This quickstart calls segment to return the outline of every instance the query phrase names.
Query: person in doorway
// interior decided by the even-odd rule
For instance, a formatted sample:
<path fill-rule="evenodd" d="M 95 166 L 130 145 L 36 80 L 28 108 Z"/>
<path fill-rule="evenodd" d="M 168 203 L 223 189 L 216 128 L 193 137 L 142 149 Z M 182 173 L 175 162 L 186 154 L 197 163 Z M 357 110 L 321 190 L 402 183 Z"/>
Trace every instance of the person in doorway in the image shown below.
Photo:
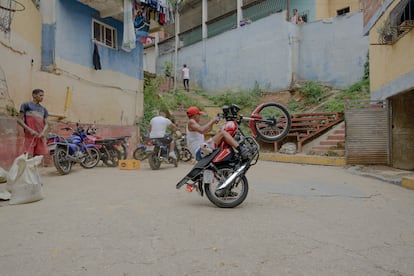
<path fill-rule="evenodd" d="M 28 154 L 31 157 L 38 155 L 44 155 L 48 154 L 45 135 L 49 127 L 48 120 L 48 113 L 47 109 L 40 104 L 44 98 L 44 91 L 40 89 L 34 89 L 32 92 L 32 101 L 21 104 L 19 117 L 17 121 L 19 125 L 23 126 L 24 132 L 24 152 Z"/>
<path fill-rule="evenodd" d="M 155 138 L 160 139 L 163 144 L 169 144 L 170 151 L 168 156 L 174 159 L 177 159 L 177 157 L 174 150 L 175 150 L 175 146 L 174 142 L 171 137 L 172 136 L 166 135 L 167 128 L 171 128 L 174 132 L 178 130 L 178 128 L 170 119 L 166 118 L 166 112 L 160 109 L 159 114 L 159 115 L 152 118 L 150 122 L 150 133 L 149 137 L 151 138 Z"/>
<path fill-rule="evenodd" d="M 184 64 L 181 72 L 183 74 L 181 74 L 182 76 L 184 88 L 187 91 L 189 91 L 189 85 L 190 75 L 190 71 L 186 64 Z"/>
<path fill-rule="evenodd" d="M 212 130 L 213 125 L 219 123 L 219 118 L 215 118 L 211 120 L 207 123 L 203 125 L 200 124 L 200 116 L 204 114 L 204 113 L 200 111 L 198 107 L 192 106 L 187 109 L 187 115 L 189 119 L 186 128 L 186 135 L 188 147 L 191 152 L 198 162 L 202 157 L 201 146 L 205 145 L 211 150 L 215 149 L 219 144 L 223 141 L 237 150 L 243 159 L 248 158 L 248 150 L 240 146 L 237 142 L 228 132 L 221 130 L 218 131 L 213 137 L 206 141 L 204 135 Z"/>

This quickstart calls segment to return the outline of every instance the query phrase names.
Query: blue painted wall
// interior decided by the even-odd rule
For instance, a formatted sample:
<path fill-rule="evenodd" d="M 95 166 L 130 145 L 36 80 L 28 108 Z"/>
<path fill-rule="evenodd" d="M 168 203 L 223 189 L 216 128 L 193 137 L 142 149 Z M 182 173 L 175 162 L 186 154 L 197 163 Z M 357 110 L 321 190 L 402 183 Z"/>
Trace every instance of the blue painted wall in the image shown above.
<path fill-rule="evenodd" d="M 63 59 L 73 63 L 93 68 L 92 56 L 94 47 L 92 39 L 92 17 L 117 29 L 118 35 L 118 50 L 100 45 L 98 45 L 102 69 L 121 73 L 139 79 L 143 80 L 143 48 L 141 43 L 137 42 L 137 47 L 130 52 L 123 51 L 121 48 L 123 33 L 123 26 L 122 22 L 109 18 L 99 18 L 99 13 L 95 10 L 74 0 L 60 0 L 56 2 L 56 23 L 52 25 L 43 25 L 43 32 L 43 59 L 44 65 L 50 64 L 57 58 Z"/>

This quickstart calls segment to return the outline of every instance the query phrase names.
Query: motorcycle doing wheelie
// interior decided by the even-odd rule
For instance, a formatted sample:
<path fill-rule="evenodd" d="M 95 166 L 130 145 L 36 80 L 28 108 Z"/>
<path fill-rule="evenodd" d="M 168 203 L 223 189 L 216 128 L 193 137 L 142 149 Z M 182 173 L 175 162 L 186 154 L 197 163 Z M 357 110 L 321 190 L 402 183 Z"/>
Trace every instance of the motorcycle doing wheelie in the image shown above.
<path fill-rule="evenodd" d="M 47 138 L 49 151 L 53 158 L 54 164 L 58 172 L 63 175 L 70 173 L 73 163 L 79 163 L 84 168 L 89 169 L 94 167 L 100 162 L 100 154 L 98 149 L 92 144 L 85 143 L 87 132 L 80 126 L 78 124 L 76 130 L 67 138 L 65 138 L 55 134 L 49 134 Z M 68 127 L 61 129 L 66 131 L 73 130 Z"/>
<path fill-rule="evenodd" d="M 244 158 L 229 145 L 223 142 L 208 155 L 202 158 L 183 179 L 179 181 L 176 187 L 178 189 L 187 184 L 188 191 L 197 190 L 202 197 L 205 194 L 210 201 L 217 206 L 223 208 L 232 208 L 238 206 L 246 199 L 249 188 L 246 173 L 250 167 L 257 163 L 259 156 L 259 145 L 255 138 L 256 137 L 266 142 L 274 142 L 279 141 L 287 135 L 291 126 L 291 116 L 285 107 L 277 103 L 263 103 L 255 109 L 250 117 L 245 117 L 239 114 L 240 108 L 234 104 L 222 108 L 223 113 L 218 116 L 226 121 L 220 130 L 229 132 L 239 144 L 249 154 Z M 253 136 L 246 136 L 240 126 L 243 121 L 249 121 L 249 126 L 252 132 Z"/>

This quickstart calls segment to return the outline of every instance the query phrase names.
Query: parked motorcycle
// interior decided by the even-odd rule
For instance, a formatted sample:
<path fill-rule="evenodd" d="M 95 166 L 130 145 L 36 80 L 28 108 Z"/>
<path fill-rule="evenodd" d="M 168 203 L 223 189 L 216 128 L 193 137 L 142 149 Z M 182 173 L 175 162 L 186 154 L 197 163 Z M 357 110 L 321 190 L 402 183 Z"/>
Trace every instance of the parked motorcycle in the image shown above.
<path fill-rule="evenodd" d="M 98 149 L 92 144 L 86 143 L 87 132 L 80 126 L 78 124 L 76 130 L 67 138 L 55 134 L 49 133 L 47 137 L 48 150 L 53 157 L 54 164 L 59 173 L 63 175 L 67 174 L 71 171 L 73 163 L 79 163 L 84 168 L 89 169 L 94 167 L 100 162 L 100 154 Z M 68 131 L 73 130 L 69 126 L 61 129 Z"/>
<path fill-rule="evenodd" d="M 118 165 L 118 161 L 122 158 L 122 153 L 120 150 L 122 146 L 122 140 L 117 138 L 104 138 L 96 134 L 97 128 L 93 127 L 87 129 L 87 143 L 93 144 L 99 150 L 100 154 L 100 158 L 105 165 L 109 167 L 115 167 Z"/>
<path fill-rule="evenodd" d="M 260 105 L 255 109 L 250 117 L 245 117 L 239 114 L 240 108 L 234 104 L 222 108 L 222 113 L 217 115 L 227 121 L 221 128 L 231 134 L 239 144 L 248 154 L 248 158 L 243 158 L 229 145 L 223 142 L 208 155 L 199 160 L 185 177 L 177 183 L 176 188 L 179 189 L 186 184 L 188 191 L 197 190 L 202 197 L 205 194 L 210 201 L 217 206 L 223 208 L 232 208 L 241 204 L 246 198 L 249 190 L 248 181 L 245 175 L 249 168 L 257 163 L 259 156 L 259 151 L 260 147 L 255 137 L 267 142 L 274 142 L 282 140 L 289 132 L 291 125 L 291 117 L 287 109 L 283 106 L 277 103 L 265 103 Z M 246 136 L 240 127 L 241 121 L 248 121 L 253 136 Z"/>
<path fill-rule="evenodd" d="M 177 157 L 179 161 L 183 161 L 186 162 L 191 160 L 192 159 L 192 155 L 189 149 L 187 147 L 185 134 L 180 137 L 181 138 L 175 139 L 175 143 L 176 153 L 178 152 Z M 144 136 L 142 138 L 142 143 L 137 146 L 133 153 L 133 158 L 141 161 L 145 160 L 148 156 L 146 152 L 148 137 Z"/>
<path fill-rule="evenodd" d="M 191 160 L 193 156 L 192 155 L 192 154 L 188 148 L 187 146 L 186 137 L 184 134 L 181 138 L 175 140 L 175 146 L 179 153 L 178 156 L 179 160 L 186 162 Z"/>
<path fill-rule="evenodd" d="M 163 142 L 164 138 L 149 138 L 146 143 L 146 147 L 145 151 L 148 159 L 149 164 L 152 170 L 158 170 L 163 162 L 165 163 L 172 164 L 176 167 L 178 166 L 178 159 L 175 159 L 169 156 L 170 150 L 170 145 Z M 176 147 L 174 151 L 177 157 L 178 158 L 179 153 Z"/>
<path fill-rule="evenodd" d="M 143 136 L 141 140 L 142 140 L 140 144 L 136 147 L 133 153 L 133 157 L 134 159 L 142 161 L 146 159 L 148 156 L 146 152 L 146 148 L 147 148 L 146 144 L 148 140 L 148 138 L 147 136 Z"/>

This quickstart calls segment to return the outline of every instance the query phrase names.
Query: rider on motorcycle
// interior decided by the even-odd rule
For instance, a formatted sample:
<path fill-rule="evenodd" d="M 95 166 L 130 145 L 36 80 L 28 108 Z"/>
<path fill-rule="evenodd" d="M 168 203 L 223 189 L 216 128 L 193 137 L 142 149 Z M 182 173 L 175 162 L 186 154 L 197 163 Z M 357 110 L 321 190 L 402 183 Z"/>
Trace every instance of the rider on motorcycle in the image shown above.
<path fill-rule="evenodd" d="M 171 137 L 171 136 L 166 135 L 166 131 L 168 127 L 174 129 L 172 130 L 177 132 L 178 128 L 170 119 L 166 118 L 166 113 L 164 110 L 160 110 L 158 116 L 152 118 L 150 122 L 150 133 L 149 137 L 152 138 L 156 138 L 160 140 L 163 144 L 169 144 L 170 151 L 169 152 L 169 157 L 174 158 L 172 159 L 177 159 L 177 157 L 174 150 L 175 146 L 175 144 Z"/>
<path fill-rule="evenodd" d="M 236 140 L 227 132 L 220 129 L 213 137 L 206 141 L 205 140 L 204 134 L 208 133 L 212 129 L 213 125 L 219 123 L 219 118 L 214 118 L 204 125 L 200 125 L 200 115 L 204 115 L 205 113 L 200 111 L 198 107 L 192 106 L 187 109 L 187 115 L 189 119 L 186 128 L 186 133 L 187 143 L 191 153 L 195 156 L 197 161 L 203 157 L 205 151 L 210 152 L 218 146 L 223 141 L 237 150 L 243 159 L 248 158 L 248 150 L 240 146 Z"/>

